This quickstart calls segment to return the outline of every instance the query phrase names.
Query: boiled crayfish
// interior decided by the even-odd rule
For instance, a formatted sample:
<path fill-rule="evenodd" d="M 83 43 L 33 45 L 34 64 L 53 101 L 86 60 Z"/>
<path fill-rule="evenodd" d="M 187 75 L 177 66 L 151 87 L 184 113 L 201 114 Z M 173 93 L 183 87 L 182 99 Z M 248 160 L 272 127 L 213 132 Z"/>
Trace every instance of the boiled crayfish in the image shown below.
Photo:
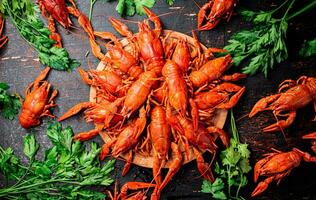
<path fill-rule="evenodd" d="M 164 188 L 179 170 L 184 162 L 195 156 L 198 170 L 204 178 L 214 182 L 214 177 L 209 164 L 205 162 L 202 155 L 204 151 L 208 151 L 214 155 L 218 147 L 214 142 L 218 136 L 226 147 L 229 143 L 229 138 L 226 132 L 212 124 L 210 119 L 217 109 L 228 109 L 235 106 L 245 91 L 245 87 L 241 87 L 232 82 L 245 78 L 245 74 L 224 75 L 231 65 L 232 60 L 230 55 L 217 58 L 212 53 L 217 52 L 225 52 L 225 50 L 213 48 L 203 49 L 194 32 L 191 44 L 185 38 L 170 36 L 173 32 L 163 33 L 160 20 L 150 9 L 144 8 L 149 20 L 155 25 L 152 29 L 147 20 L 138 24 L 139 33 L 132 33 L 127 26 L 117 19 L 110 17 L 109 19 L 115 29 L 130 43 L 125 47 L 120 40 L 110 32 L 94 32 L 95 37 L 110 41 L 104 45 L 108 51 L 107 55 L 102 54 L 100 46 L 93 40 L 89 40 L 93 51 L 105 66 L 102 71 L 92 70 L 85 71 L 79 67 L 79 72 L 84 82 L 96 88 L 96 102 L 83 102 L 76 105 L 59 118 L 60 121 L 78 113 L 85 109 L 85 119 L 95 124 L 95 129 L 74 135 L 74 140 L 87 140 L 102 132 L 109 140 L 103 145 L 100 155 L 100 160 L 110 155 L 114 157 L 123 156 L 127 159 L 122 174 L 126 174 L 130 168 L 135 154 L 154 157 L 153 172 L 155 184 L 151 199 L 160 199 L 160 195 Z M 134 189 L 151 186 L 131 182 L 126 184 Z M 145 197 L 144 193 L 139 192 L 130 199 L 141 199 Z M 168 165 L 169 172 L 163 177 L 161 170 Z M 120 195 L 114 198 L 126 199 L 126 195 Z"/>
<path fill-rule="evenodd" d="M 0 50 L 8 41 L 8 37 L 6 36 L 2 36 L 2 34 L 5 22 L 4 24 L 4 20 L 1 13 L 0 14 Z"/>
<path fill-rule="evenodd" d="M 266 154 L 266 157 L 260 160 L 255 164 L 254 171 L 254 182 L 258 181 L 259 176 L 265 176 L 267 177 L 264 181 L 260 182 L 251 195 L 253 197 L 258 195 L 264 192 L 268 187 L 271 182 L 276 181 L 278 185 L 285 176 L 289 175 L 292 170 L 300 165 L 301 161 L 303 160 L 306 162 L 316 162 L 316 157 L 312 157 L 309 153 L 304 152 L 294 147 L 293 150 L 288 152 L 284 152 L 278 151 L 271 153 Z"/>
<path fill-rule="evenodd" d="M 282 82 L 279 86 L 279 93 L 263 98 L 258 101 L 250 112 L 249 117 L 253 117 L 259 112 L 266 110 L 272 110 L 275 117 L 288 117 L 284 120 L 278 120 L 277 123 L 271 125 L 263 129 L 264 132 L 272 132 L 282 130 L 290 126 L 293 122 L 296 116 L 296 110 L 303 107 L 312 102 L 314 103 L 314 108 L 316 111 L 316 78 L 312 77 L 302 76 L 297 81 L 293 80 L 286 80 Z M 316 120 L 316 117 L 313 119 Z"/>
<path fill-rule="evenodd" d="M 54 117 L 48 109 L 57 105 L 54 103 L 54 99 L 57 95 L 59 91 L 55 90 L 50 94 L 51 86 L 48 82 L 44 80 L 48 74 L 51 68 L 47 68 L 41 72 L 34 82 L 29 85 L 26 90 L 26 96 L 24 102 L 22 102 L 22 111 L 19 118 L 20 123 L 23 128 L 29 128 L 40 124 L 40 118 L 44 116 Z"/>
<path fill-rule="evenodd" d="M 139 182 L 128 182 L 124 184 L 121 188 L 120 193 L 118 193 L 118 185 L 116 181 L 115 185 L 114 192 L 112 195 L 111 191 L 107 191 L 107 193 L 110 199 L 113 200 L 120 200 L 118 199 L 127 200 L 145 200 L 146 198 L 145 192 L 139 191 L 140 192 L 135 192 L 131 194 L 127 194 L 129 190 L 133 190 L 146 189 L 151 187 L 155 187 L 155 184 Z"/>
<path fill-rule="evenodd" d="M 222 19 L 227 19 L 228 22 L 233 12 L 233 9 L 236 5 L 236 0 L 211 0 L 200 8 L 198 15 L 198 30 L 202 31 L 203 30 L 209 30 L 214 28 L 221 20 Z"/>

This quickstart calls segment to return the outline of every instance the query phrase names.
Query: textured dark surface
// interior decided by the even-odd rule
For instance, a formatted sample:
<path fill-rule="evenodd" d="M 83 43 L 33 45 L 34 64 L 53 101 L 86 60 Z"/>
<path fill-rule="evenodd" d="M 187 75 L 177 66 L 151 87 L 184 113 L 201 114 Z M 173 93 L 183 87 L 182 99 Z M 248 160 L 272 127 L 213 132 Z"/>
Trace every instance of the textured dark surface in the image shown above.
<path fill-rule="evenodd" d="M 289 26 L 287 41 L 289 52 L 289 60 L 277 66 L 270 71 L 269 78 L 265 79 L 261 74 L 250 77 L 242 83 L 246 85 L 247 91 L 234 110 L 236 119 L 241 118 L 237 123 L 242 141 L 248 143 L 252 152 L 251 165 L 260 158 L 262 154 L 270 152 L 270 148 L 276 148 L 282 150 L 289 150 L 294 146 L 310 152 L 310 144 L 299 138 L 306 133 L 316 131 L 315 122 L 311 121 L 315 114 L 312 105 L 298 111 L 297 118 L 291 127 L 285 131 L 286 140 L 281 133 L 269 134 L 262 133 L 261 129 L 275 120 L 270 113 L 263 113 L 251 119 L 245 116 L 259 98 L 276 92 L 279 83 L 288 78 L 296 79 L 303 75 L 316 76 L 316 62 L 314 58 L 304 59 L 297 56 L 303 40 L 315 37 L 316 29 L 316 13 L 313 11 L 292 21 Z M 10 91 L 20 93 L 24 97 L 24 89 L 38 74 L 44 68 L 37 60 L 37 55 L 19 35 L 9 19 L 6 23 L 5 33 L 11 40 L 0 52 L 0 81 L 8 83 L 11 87 Z M 316 199 L 316 181 L 315 164 L 307 163 L 302 163 L 300 167 L 294 170 L 289 177 L 285 178 L 277 188 L 273 183 L 266 192 L 259 199 Z M 48 80 L 60 91 L 56 101 L 59 106 L 52 111 L 56 116 L 60 116 L 73 105 L 88 100 L 89 92 L 89 87 L 82 83 L 79 75 L 75 70 L 71 73 L 51 70 Z M 155 6 L 153 11 L 159 15 L 172 12 L 161 17 L 164 28 L 190 34 L 191 29 L 196 29 L 196 15 L 198 8 L 193 0 L 177 0 L 174 6 L 170 8 L 161 0 Z M 162 199 L 210 199 L 210 197 L 199 192 L 202 180 L 196 170 L 196 166 L 194 162 L 183 167 L 162 193 Z M 1 136 L 0 143 L 3 147 L 11 146 L 18 155 L 22 156 L 22 138 L 29 132 L 34 132 L 43 149 L 50 146 L 45 131 L 48 120 L 44 119 L 42 124 L 35 128 L 28 130 L 21 128 L 17 120 L 10 121 L 0 118 L 0 132 Z M 80 30 L 72 30 L 71 33 L 57 26 L 63 38 L 64 45 L 70 53 L 71 57 L 80 61 L 84 69 L 95 68 L 99 61 L 90 53 L 86 58 L 85 55 L 90 48 L 86 35 Z M 201 42 L 210 47 L 223 47 L 232 33 L 246 26 L 241 21 L 239 16 L 233 16 L 229 23 L 223 22 L 212 31 L 198 33 Z M 115 32 L 107 20 L 107 16 L 119 17 L 115 10 L 116 2 L 108 2 L 100 0 L 95 4 L 93 18 L 94 30 Z M 115 178 L 121 183 L 132 180 L 149 182 L 152 178 L 151 170 L 134 166 L 125 178 L 121 178 L 121 170 L 124 163 L 119 160 L 116 165 Z M 85 122 L 81 114 L 63 122 L 64 126 L 71 125 L 75 132 L 85 131 L 91 129 L 92 125 Z M 275 4 L 270 1 L 255 1 L 247 0 L 239 2 L 241 6 L 253 9 L 266 9 Z M 78 0 L 78 6 L 81 11 L 88 14 L 89 8 L 89 0 Z M 250 192 L 255 188 L 251 174 L 248 185 L 243 196 L 248 200 Z M 140 16 L 136 16 L 128 19 L 135 22 L 145 18 Z M 136 24 L 127 22 L 128 26 L 133 30 L 136 30 Z M 101 139 L 97 136 L 94 140 L 101 144 Z M 201 6 L 206 1 L 198 1 Z M 76 26 L 78 27 L 76 20 L 72 18 Z M 303 4 L 309 1 L 299 1 Z M 225 130 L 230 129 L 227 124 Z"/>

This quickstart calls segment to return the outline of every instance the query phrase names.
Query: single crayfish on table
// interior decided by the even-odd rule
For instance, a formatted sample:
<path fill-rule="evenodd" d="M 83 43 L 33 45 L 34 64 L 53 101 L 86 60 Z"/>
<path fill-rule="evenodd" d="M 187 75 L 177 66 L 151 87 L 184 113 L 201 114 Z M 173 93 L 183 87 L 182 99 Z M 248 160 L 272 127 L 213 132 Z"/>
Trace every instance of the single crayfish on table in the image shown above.
<path fill-rule="evenodd" d="M 121 199 L 128 200 L 145 200 L 146 198 L 146 192 L 144 191 L 140 191 L 129 194 L 128 193 L 129 190 L 134 190 L 147 189 L 153 187 L 155 187 L 155 184 L 139 182 L 128 182 L 124 184 L 121 188 L 120 192 L 118 194 L 118 184 L 119 183 L 115 182 L 115 186 L 113 194 L 111 191 L 106 191 L 110 200 L 117 200 Z"/>
<path fill-rule="evenodd" d="M 0 14 L 0 50 L 8 41 L 8 37 L 6 36 L 2 36 L 4 26 L 5 22 L 3 18 L 1 12 Z"/>
<path fill-rule="evenodd" d="M 210 30 L 214 28 L 221 20 L 221 19 L 225 19 L 229 21 L 233 12 L 233 9 L 236 5 L 237 0 L 210 0 L 209 2 L 203 5 L 200 9 L 198 13 L 198 30 L 202 31 L 203 30 Z"/>
<path fill-rule="evenodd" d="M 268 132 L 282 131 L 286 128 L 290 126 L 293 122 L 296 116 L 296 110 L 306 106 L 311 103 L 315 104 L 314 105 L 314 109 L 316 112 L 316 78 L 312 77 L 302 76 L 297 81 L 293 80 L 286 80 L 282 82 L 279 86 L 278 94 L 274 94 L 264 98 L 260 99 L 255 105 L 249 114 L 250 118 L 254 116 L 258 113 L 267 110 L 272 110 L 275 117 L 286 117 L 286 119 L 282 120 L 277 119 L 276 123 L 264 128 L 263 131 Z M 316 119 L 315 115 L 314 122 Z"/>
<path fill-rule="evenodd" d="M 273 181 L 277 181 L 277 186 L 283 178 L 289 175 L 292 170 L 300 165 L 301 161 L 312 162 L 316 163 L 316 156 L 312 156 L 308 153 L 300 150 L 294 147 L 293 150 L 288 152 L 283 152 L 275 150 L 275 152 L 266 154 L 264 158 L 260 160 L 255 164 L 254 171 L 254 182 L 258 181 L 259 176 L 263 176 L 266 177 L 264 181 L 259 182 L 258 186 L 254 190 L 251 195 L 253 197 L 259 195 L 264 192 Z M 305 136 L 308 137 L 313 136 L 314 141 L 316 138 L 315 134 L 309 134 Z"/>
<path fill-rule="evenodd" d="M 91 138 L 98 134 L 107 139 L 101 150 L 100 160 L 110 155 L 116 158 L 122 156 L 127 160 L 123 170 L 123 176 L 127 173 L 134 161 L 135 154 L 153 159 L 152 165 L 155 186 L 151 199 L 160 199 L 160 195 L 163 189 L 179 170 L 182 164 L 196 158 L 198 170 L 204 178 L 214 182 L 214 177 L 208 163 L 204 161 L 202 154 L 207 150 L 214 156 L 218 148 L 215 141 L 219 137 L 226 147 L 229 143 L 229 138 L 225 131 L 215 125 L 212 119 L 220 109 L 229 109 L 235 106 L 245 91 L 245 87 L 239 86 L 232 82 L 245 78 L 244 74 L 237 73 L 230 75 L 224 75 L 232 63 L 231 56 L 215 57 L 213 53 L 226 51 L 221 49 L 202 47 L 197 37 L 193 31 L 193 38 L 170 31 L 163 31 L 160 20 L 150 9 L 144 8 L 149 20 L 153 22 L 155 29 L 151 28 L 147 20 L 138 23 L 139 33 L 134 34 L 120 21 L 111 17 L 109 19 L 113 26 L 124 38 L 121 42 L 114 34 L 107 32 L 93 32 L 96 36 L 108 42 L 104 45 L 109 52 L 104 55 L 96 44 L 92 50 L 100 59 L 103 63 L 102 70 L 88 70 L 78 69 L 81 76 L 85 83 L 91 86 L 95 92 L 90 102 L 82 102 L 69 109 L 58 121 L 64 120 L 84 110 L 86 121 L 95 123 L 95 129 L 75 135 L 73 139 L 83 141 Z M 169 168 L 168 172 L 165 177 L 162 177 L 162 168 Z M 133 189 L 137 189 L 138 185 L 133 185 Z M 117 199 L 126 199 L 120 195 Z"/>
<path fill-rule="evenodd" d="M 47 76 L 51 68 L 47 67 L 40 73 L 33 83 L 28 86 L 25 93 L 25 99 L 23 102 L 21 99 L 22 109 L 19 119 L 20 124 L 24 128 L 28 128 L 36 126 L 40 124 L 40 118 L 46 116 L 54 118 L 49 109 L 56 106 L 54 99 L 57 95 L 59 91 L 55 90 L 51 91 L 51 84 L 44 80 Z"/>

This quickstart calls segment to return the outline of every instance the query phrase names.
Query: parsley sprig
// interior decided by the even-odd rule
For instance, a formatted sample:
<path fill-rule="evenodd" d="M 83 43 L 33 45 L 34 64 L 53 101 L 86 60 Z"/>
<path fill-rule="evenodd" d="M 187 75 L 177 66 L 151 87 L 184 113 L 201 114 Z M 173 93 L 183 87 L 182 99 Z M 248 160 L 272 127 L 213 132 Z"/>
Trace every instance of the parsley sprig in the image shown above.
<path fill-rule="evenodd" d="M 151 8 L 155 5 L 156 1 L 157 0 L 118 0 L 118 3 L 116 7 L 116 11 L 122 16 L 126 15 L 127 16 L 132 16 L 136 13 L 139 15 L 144 15 L 145 13 L 143 7 Z M 175 0 L 166 0 L 166 2 L 169 6 L 173 5 Z"/>
<path fill-rule="evenodd" d="M 242 187 L 246 186 L 248 182 L 246 175 L 251 169 L 251 167 L 249 163 L 250 153 L 248 149 L 248 145 L 244 143 L 240 143 L 239 139 L 238 132 L 232 110 L 231 111 L 231 128 L 233 135 L 230 141 L 230 146 L 225 150 L 221 152 L 220 157 L 220 162 L 217 162 L 215 166 L 215 172 L 219 177 L 212 183 L 206 180 L 203 181 L 202 190 L 203 193 L 210 193 L 214 199 L 243 199 L 239 194 Z"/>
<path fill-rule="evenodd" d="M 243 73 L 253 75 L 259 71 L 261 71 L 267 78 L 268 70 L 273 68 L 276 63 L 280 63 L 288 58 L 287 46 L 285 42 L 288 25 L 289 20 L 316 6 L 316 1 L 313 1 L 298 11 L 290 15 L 289 14 L 290 9 L 294 6 L 295 0 L 287 0 L 277 8 L 271 11 L 261 11 L 257 12 L 246 10 L 241 11 L 241 16 L 247 21 L 253 23 L 253 28 L 248 30 L 242 30 L 234 34 L 230 39 L 224 48 L 232 54 L 234 62 L 234 65 L 238 66 L 243 62 L 247 65 L 242 69 Z M 278 19 L 273 17 L 274 14 L 286 5 L 288 5 L 283 15 L 283 17 Z"/>
<path fill-rule="evenodd" d="M 16 114 L 18 114 L 19 109 L 21 108 L 21 104 L 19 99 L 17 95 L 12 95 L 7 92 L 7 91 L 9 88 L 9 86 L 5 83 L 0 82 L 0 114 L 4 117 L 8 119 L 13 120 Z"/>
<path fill-rule="evenodd" d="M 70 58 L 68 52 L 63 48 L 58 48 L 52 45 L 56 42 L 49 38 L 50 32 L 44 25 L 37 15 L 38 9 L 35 5 L 31 0 L 1 0 L 1 12 L 10 17 L 14 25 L 17 29 L 24 40 L 28 42 L 37 52 L 41 63 L 50 67 L 57 70 L 65 70 L 69 71 L 75 67 L 80 66 L 78 62 Z"/>
<path fill-rule="evenodd" d="M 52 200 L 59 199 L 104 199 L 105 195 L 102 193 L 86 189 L 86 186 L 109 186 L 114 181 L 110 177 L 110 173 L 114 168 L 114 164 L 115 160 L 110 160 L 102 166 L 98 158 L 100 150 L 95 143 L 91 143 L 89 151 L 80 141 L 72 142 L 73 130 L 69 127 L 63 129 L 59 123 L 49 124 L 47 134 L 53 146 L 45 151 L 45 155 L 43 160 L 35 159 L 39 146 L 33 134 L 27 135 L 24 139 L 24 146 L 23 151 L 28 159 L 28 165 L 22 164 L 11 148 L 3 149 L 0 145 L 0 171 L 12 184 L 6 187 L 0 189 L 0 199 L 48 199 Z"/>

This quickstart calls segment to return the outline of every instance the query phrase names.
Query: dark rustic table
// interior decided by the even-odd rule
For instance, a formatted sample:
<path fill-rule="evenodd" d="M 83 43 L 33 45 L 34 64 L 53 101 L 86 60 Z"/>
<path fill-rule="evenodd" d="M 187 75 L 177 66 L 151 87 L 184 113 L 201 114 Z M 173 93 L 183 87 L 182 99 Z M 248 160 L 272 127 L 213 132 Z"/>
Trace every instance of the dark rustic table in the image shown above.
<path fill-rule="evenodd" d="M 310 144 L 300 138 L 303 134 L 316 131 L 315 122 L 311 121 L 315 114 L 312 105 L 298 111 L 297 117 L 292 126 L 285 131 L 286 139 L 280 133 L 264 134 L 260 129 L 275 121 L 271 113 L 264 113 L 251 119 L 245 116 L 259 98 L 276 92 L 279 83 L 286 79 L 296 79 L 303 75 L 316 77 L 316 62 L 315 58 L 304 59 L 299 57 L 298 52 L 304 39 L 315 38 L 316 28 L 316 14 L 314 10 L 290 22 L 287 40 L 289 52 L 289 59 L 271 70 L 267 79 L 260 74 L 250 77 L 241 84 L 246 85 L 247 91 L 234 110 L 236 119 L 240 118 L 237 123 L 242 141 L 248 143 L 252 152 L 251 164 L 253 165 L 264 153 L 271 152 L 270 147 L 282 150 L 289 150 L 294 146 L 310 152 Z M 39 73 L 44 67 L 37 61 L 37 55 L 34 51 L 20 36 L 10 20 L 6 21 L 5 33 L 10 39 L 9 43 L 0 51 L 0 81 L 8 83 L 11 87 L 10 91 L 19 93 L 24 95 L 24 89 Z M 284 178 L 278 188 L 273 183 L 266 192 L 256 199 L 316 199 L 316 181 L 315 164 L 309 163 L 302 163 L 297 169 L 293 170 L 289 177 Z M 70 72 L 62 72 L 52 70 L 48 79 L 59 91 L 59 95 L 56 100 L 58 106 L 53 112 L 56 116 L 60 116 L 73 105 L 89 99 L 89 87 L 83 83 L 77 71 Z M 170 29 L 189 34 L 192 29 L 196 29 L 196 15 L 198 8 L 193 0 L 177 0 L 174 6 L 169 8 L 164 1 L 160 0 L 152 10 L 159 15 L 171 12 L 172 13 L 160 17 L 165 29 Z M 210 197 L 200 192 L 202 181 L 196 169 L 195 161 L 183 166 L 163 192 L 162 199 L 210 199 Z M 28 133 L 33 132 L 43 148 L 48 148 L 50 144 L 45 132 L 47 125 L 48 119 L 44 119 L 41 125 L 32 129 L 26 130 L 20 127 L 18 120 L 7 120 L 0 117 L 0 131 L 1 135 L 0 144 L 5 147 L 11 146 L 18 155 L 22 156 L 22 138 Z M 71 57 L 81 62 L 81 66 L 86 69 L 96 67 L 99 61 L 91 53 L 85 57 L 90 48 L 87 38 L 83 32 L 79 30 L 67 31 L 58 26 L 59 31 L 62 35 L 65 48 L 70 52 Z M 231 34 L 248 25 L 243 24 L 239 16 L 233 16 L 229 23 L 222 22 L 218 27 L 211 31 L 199 33 L 200 41 L 209 47 L 223 47 L 226 43 Z M 107 20 L 107 16 L 119 17 L 115 10 L 116 2 L 98 1 L 94 6 L 93 25 L 95 30 L 115 32 Z M 133 180 L 149 182 L 152 178 L 151 170 L 134 166 L 125 178 L 121 178 L 121 171 L 124 163 L 117 160 L 116 169 L 113 176 L 121 183 Z M 93 128 L 93 124 L 87 124 L 82 115 L 78 115 L 63 122 L 64 126 L 71 125 L 75 132 L 85 131 Z M 280 3 L 267 0 L 254 1 L 244 0 L 238 5 L 257 10 L 269 8 L 274 5 Z M 255 185 L 250 174 L 249 184 L 242 194 L 247 200 Z M 89 1 L 78 0 L 77 4 L 81 11 L 88 14 L 89 10 Z M 134 21 L 145 19 L 141 16 L 135 16 L 127 19 Z M 136 30 L 136 23 L 127 23 L 132 30 Z M 100 137 L 96 137 L 94 141 L 102 144 Z M 225 125 L 225 130 L 229 131 L 229 125 Z M 197 1 L 201 5 L 206 1 Z M 303 4 L 308 0 L 298 2 Z M 72 19 L 78 27 L 76 20 Z"/>

